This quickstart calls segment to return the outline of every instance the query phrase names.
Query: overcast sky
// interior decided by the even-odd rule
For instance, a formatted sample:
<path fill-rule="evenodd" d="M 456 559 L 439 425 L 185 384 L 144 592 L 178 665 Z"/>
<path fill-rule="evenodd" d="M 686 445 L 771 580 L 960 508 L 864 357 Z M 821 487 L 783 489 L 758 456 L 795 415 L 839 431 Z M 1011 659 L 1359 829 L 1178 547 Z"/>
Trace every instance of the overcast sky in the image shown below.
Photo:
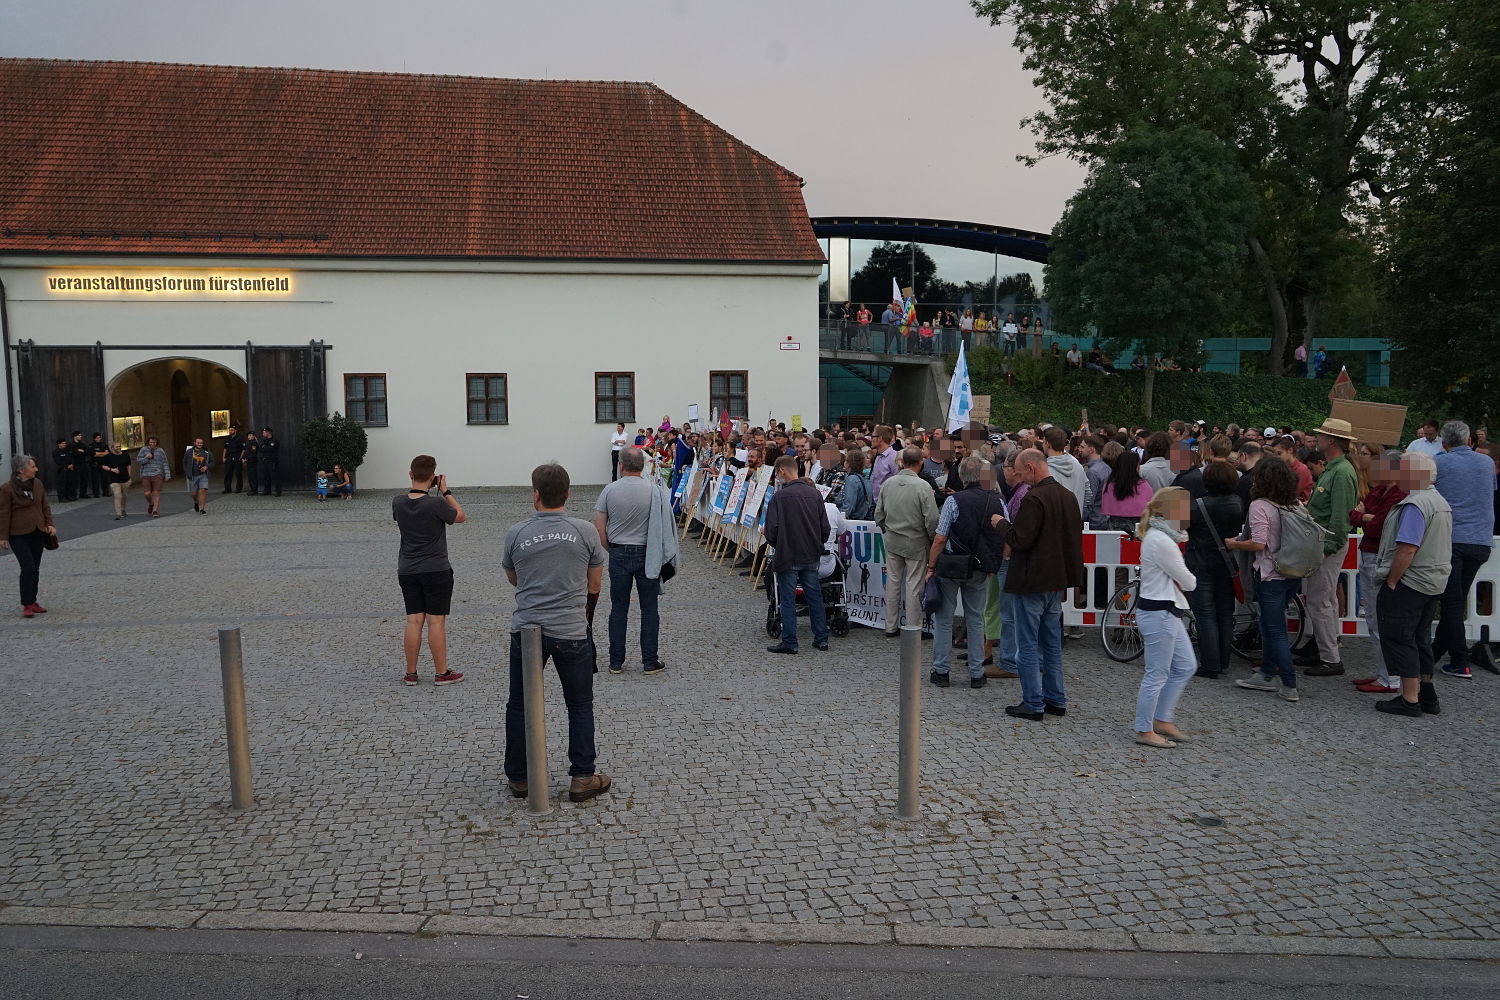
<path fill-rule="evenodd" d="M 943 218 L 1049 231 L 1083 174 L 1075 164 L 1055 160 L 1029 170 L 1014 159 L 1032 144 L 1017 122 L 1039 104 L 1008 33 L 975 17 L 966 0 L 614 0 L 406 0 L 259 0 L 234 4 L 184 0 L 143 0 L 121 5 L 96 0 L 8 0 L 0 6 L 0 54 L 11 56 L 134 60 L 393 71 L 527 78 L 651 80 L 730 132 L 805 178 L 807 204 L 812 215 L 871 214 Z"/>

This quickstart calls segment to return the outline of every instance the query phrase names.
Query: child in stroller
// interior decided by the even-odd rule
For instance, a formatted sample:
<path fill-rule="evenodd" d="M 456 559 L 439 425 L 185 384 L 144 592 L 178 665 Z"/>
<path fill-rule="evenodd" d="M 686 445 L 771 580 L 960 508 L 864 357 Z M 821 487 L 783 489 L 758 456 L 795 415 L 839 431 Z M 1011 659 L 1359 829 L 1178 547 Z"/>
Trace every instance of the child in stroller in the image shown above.
<path fill-rule="evenodd" d="M 851 629 L 845 598 L 845 580 L 848 567 L 846 562 L 837 555 L 837 540 L 843 527 L 842 517 L 835 505 L 825 504 L 830 526 L 830 534 L 819 564 L 819 577 L 827 624 L 833 636 L 846 637 Z M 776 577 L 774 573 L 766 571 L 766 592 L 769 601 L 765 628 L 769 637 L 780 637 L 782 623 Z M 795 606 L 799 617 L 807 614 L 806 599 L 799 587 Z"/>

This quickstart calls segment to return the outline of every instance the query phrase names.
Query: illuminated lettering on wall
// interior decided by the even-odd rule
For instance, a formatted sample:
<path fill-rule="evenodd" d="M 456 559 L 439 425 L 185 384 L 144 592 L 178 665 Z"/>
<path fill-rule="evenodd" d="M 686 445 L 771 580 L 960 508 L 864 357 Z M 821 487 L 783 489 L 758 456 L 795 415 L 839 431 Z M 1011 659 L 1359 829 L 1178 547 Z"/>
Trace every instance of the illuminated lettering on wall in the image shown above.
<path fill-rule="evenodd" d="M 56 297 L 119 297 L 165 299 L 238 297 L 251 299 L 288 297 L 295 291 L 294 275 L 289 272 L 266 272 L 249 270 L 157 269 L 96 269 L 79 268 L 47 272 L 43 286 L 46 292 Z"/>

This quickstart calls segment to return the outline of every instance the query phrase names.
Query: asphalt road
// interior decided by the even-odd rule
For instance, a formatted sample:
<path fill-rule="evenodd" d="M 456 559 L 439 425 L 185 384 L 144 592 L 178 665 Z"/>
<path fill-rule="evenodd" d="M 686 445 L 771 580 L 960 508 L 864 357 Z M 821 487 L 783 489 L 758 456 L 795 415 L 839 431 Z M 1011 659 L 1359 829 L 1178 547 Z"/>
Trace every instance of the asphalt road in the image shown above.
<path fill-rule="evenodd" d="M 300 997 L 412 1000 L 474 996 L 528 1000 L 632 997 L 752 1000 L 828 1000 L 832 998 L 1015 997 L 1090 1000 L 1170 997 L 1174 1000 L 1313 1000 L 1441 997 L 1456 1000 L 1500 995 L 1500 968 L 1494 962 L 909 948 L 889 946 L 796 946 L 462 937 L 433 939 L 378 935 L 13 927 L 0 929 L 0 995 L 15 1000 L 59 999 L 158 1000 L 211 997 L 222 1000 Z"/>

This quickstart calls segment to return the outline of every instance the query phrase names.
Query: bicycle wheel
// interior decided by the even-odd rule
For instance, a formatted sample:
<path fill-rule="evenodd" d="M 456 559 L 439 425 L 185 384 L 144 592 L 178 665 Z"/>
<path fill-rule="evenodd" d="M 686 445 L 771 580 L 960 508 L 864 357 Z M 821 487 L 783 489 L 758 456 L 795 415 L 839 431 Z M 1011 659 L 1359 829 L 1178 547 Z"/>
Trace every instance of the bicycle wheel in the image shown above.
<path fill-rule="evenodd" d="M 1256 606 L 1237 604 L 1233 617 L 1231 651 L 1234 655 L 1253 662 L 1262 659 L 1262 647 Z M 1315 641 L 1311 628 L 1307 626 L 1305 606 L 1300 595 L 1293 594 L 1290 598 L 1287 609 L 1287 629 L 1293 656 L 1308 648 Z"/>
<path fill-rule="evenodd" d="M 1138 582 L 1132 581 L 1119 589 L 1112 595 L 1101 615 L 1100 632 L 1101 642 L 1106 655 L 1118 662 L 1129 662 L 1141 656 L 1144 651 L 1144 644 L 1135 622 L 1135 603 L 1139 589 Z"/>
<path fill-rule="evenodd" d="M 1315 645 L 1315 640 L 1301 595 L 1293 594 L 1287 606 L 1288 628 L 1291 650 L 1294 656 Z"/>
<path fill-rule="evenodd" d="M 1237 603 L 1232 618 L 1230 647 L 1232 654 L 1249 661 L 1255 661 L 1261 659 L 1262 644 L 1260 635 L 1257 609 L 1254 604 L 1241 604 Z"/>

